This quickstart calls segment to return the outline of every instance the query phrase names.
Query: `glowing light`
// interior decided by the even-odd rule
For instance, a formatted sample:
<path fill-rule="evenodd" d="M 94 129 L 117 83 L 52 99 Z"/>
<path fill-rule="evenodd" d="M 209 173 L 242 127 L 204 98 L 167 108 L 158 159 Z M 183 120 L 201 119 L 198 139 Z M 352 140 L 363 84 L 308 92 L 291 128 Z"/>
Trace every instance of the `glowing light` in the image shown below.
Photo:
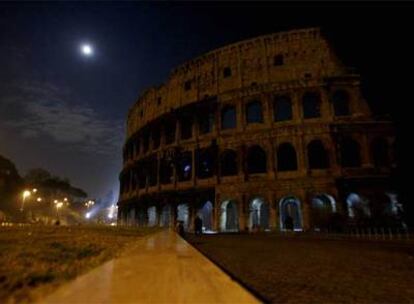
<path fill-rule="evenodd" d="M 57 204 L 58 202 L 58 200 L 54 200 L 54 203 Z"/>
<path fill-rule="evenodd" d="M 31 192 L 27 190 L 25 190 L 22 195 L 23 197 L 23 199 L 25 199 L 31 195 Z"/>
<path fill-rule="evenodd" d="M 65 197 L 64 200 L 66 203 L 68 199 Z"/>
<path fill-rule="evenodd" d="M 37 202 L 41 202 L 42 200 L 41 196 L 40 198 L 39 196 L 37 199 Z"/>
<path fill-rule="evenodd" d="M 189 172 L 191 168 L 191 166 L 190 165 L 186 165 L 184 168 L 185 173 L 186 172 Z"/>
<path fill-rule="evenodd" d="M 34 193 L 38 192 L 37 191 L 37 189 L 35 188 L 31 191 Z"/>
<path fill-rule="evenodd" d="M 93 51 L 94 51 L 92 46 L 88 44 L 83 44 L 81 47 L 81 51 L 83 55 L 87 56 L 91 56 L 93 55 Z"/>
<path fill-rule="evenodd" d="M 91 214 L 92 213 L 88 212 L 85 214 L 85 218 L 88 219 L 90 218 Z"/>
<path fill-rule="evenodd" d="M 64 205 L 62 204 L 64 203 L 60 202 L 56 204 L 56 207 L 57 209 L 62 207 Z"/>

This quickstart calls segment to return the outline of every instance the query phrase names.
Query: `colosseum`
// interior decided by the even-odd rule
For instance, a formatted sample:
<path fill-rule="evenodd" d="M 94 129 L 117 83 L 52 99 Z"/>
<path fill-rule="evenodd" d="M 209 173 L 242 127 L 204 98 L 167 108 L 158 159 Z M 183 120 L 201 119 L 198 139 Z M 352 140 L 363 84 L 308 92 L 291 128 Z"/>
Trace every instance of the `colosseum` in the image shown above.
<path fill-rule="evenodd" d="M 127 136 L 123 151 L 124 164 L 120 177 L 120 196 L 118 204 L 118 224 L 172 227 L 181 220 L 186 230 L 192 231 L 195 217 L 200 216 L 203 221 L 203 230 L 220 232 L 293 230 L 298 231 L 317 229 L 329 215 L 338 214 L 351 221 L 358 216 L 374 217 L 386 213 L 397 214 L 398 208 L 397 195 L 389 185 L 392 171 L 395 166 L 395 145 L 394 128 L 390 121 L 374 117 L 361 93 L 359 75 L 342 64 L 319 28 L 308 28 L 262 36 L 232 44 L 212 51 L 187 62 L 173 70 L 165 84 L 144 91 L 128 113 Z"/>

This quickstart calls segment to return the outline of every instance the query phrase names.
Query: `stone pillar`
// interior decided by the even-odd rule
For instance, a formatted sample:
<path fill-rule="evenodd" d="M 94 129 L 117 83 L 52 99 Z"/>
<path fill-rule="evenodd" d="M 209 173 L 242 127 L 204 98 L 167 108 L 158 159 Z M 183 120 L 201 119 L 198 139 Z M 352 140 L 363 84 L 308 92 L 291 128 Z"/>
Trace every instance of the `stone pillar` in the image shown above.
<path fill-rule="evenodd" d="M 213 208 L 213 217 L 212 221 L 213 227 L 212 227 L 214 231 L 220 231 L 220 227 L 221 209 L 221 197 L 220 193 L 216 193 Z"/>
<path fill-rule="evenodd" d="M 247 205 L 248 204 L 247 199 L 245 194 L 243 194 L 238 196 L 238 203 L 237 201 L 238 206 L 239 228 L 240 231 L 245 231 L 246 227 L 248 227 L 248 209 L 249 209 Z"/>
<path fill-rule="evenodd" d="M 267 158 L 267 173 L 271 180 L 275 179 L 276 175 L 275 168 L 275 154 L 273 145 L 271 140 L 269 140 L 269 141 L 265 146 Z"/>
<path fill-rule="evenodd" d="M 269 226 L 270 230 L 274 231 L 278 230 L 277 211 L 276 209 L 277 205 L 274 200 L 273 193 L 274 192 L 269 191 L 267 195 L 267 198 L 269 206 Z"/>
<path fill-rule="evenodd" d="M 302 93 L 294 93 L 291 95 L 292 111 L 292 120 L 296 121 L 297 122 L 301 122 L 303 121 L 302 108 L 302 102 L 301 97 Z"/>
<path fill-rule="evenodd" d="M 361 140 L 359 141 L 361 154 L 361 163 L 362 167 L 367 168 L 373 168 L 374 166 L 372 162 L 371 154 L 370 152 L 370 148 L 367 136 L 365 134 L 361 136 Z"/>
<path fill-rule="evenodd" d="M 303 134 L 302 135 L 298 137 L 296 143 L 295 147 L 297 158 L 298 167 L 298 171 L 301 175 L 305 176 L 307 173 L 307 153 L 304 141 Z"/>
<path fill-rule="evenodd" d="M 161 175 L 160 170 L 161 172 L 161 158 L 160 153 L 162 152 L 157 152 L 157 166 L 156 164 L 157 170 L 156 168 L 157 172 L 157 184 L 156 184 L 159 191 L 161 188 L 161 184 L 160 179 Z"/>
<path fill-rule="evenodd" d="M 191 152 L 192 157 L 192 161 L 191 174 L 192 174 L 191 178 L 193 186 L 197 185 L 196 184 L 196 164 L 197 166 L 195 156 L 196 152 L 195 149 L 192 149 Z"/>

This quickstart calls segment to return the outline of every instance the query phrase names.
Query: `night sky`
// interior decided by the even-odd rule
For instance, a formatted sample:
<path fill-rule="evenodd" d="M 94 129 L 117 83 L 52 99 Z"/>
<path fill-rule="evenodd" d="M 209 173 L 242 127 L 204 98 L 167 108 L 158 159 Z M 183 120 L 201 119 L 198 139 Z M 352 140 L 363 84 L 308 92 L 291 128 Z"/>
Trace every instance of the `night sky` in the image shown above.
<path fill-rule="evenodd" d="M 82 188 L 95 198 L 106 196 L 112 189 L 114 201 L 118 196 L 118 175 L 121 169 L 121 153 L 127 112 L 144 88 L 164 82 L 172 68 L 202 53 L 229 43 L 263 34 L 310 26 L 320 26 L 329 38 L 345 63 L 356 68 L 361 74 L 365 96 L 376 113 L 390 115 L 397 125 L 399 156 L 402 167 L 400 176 L 404 175 L 409 137 L 406 131 L 411 125 L 408 104 L 412 102 L 413 40 L 413 5 L 369 4 L 330 4 L 220 3 L 107 3 L 0 3 L 0 154 L 12 160 L 22 175 L 30 168 L 42 167 L 57 175 L 69 178 L 74 185 Z M 94 56 L 86 57 L 80 53 L 80 44 L 89 42 L 94 48 Z"/>

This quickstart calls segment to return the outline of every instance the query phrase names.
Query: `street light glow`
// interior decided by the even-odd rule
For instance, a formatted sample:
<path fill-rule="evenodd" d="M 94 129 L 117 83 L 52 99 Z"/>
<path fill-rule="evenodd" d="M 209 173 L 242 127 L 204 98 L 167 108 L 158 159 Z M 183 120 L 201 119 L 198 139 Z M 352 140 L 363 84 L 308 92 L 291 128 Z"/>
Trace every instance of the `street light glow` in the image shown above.
<path fill-rule="evenodd" d="M 25 199 L 31 195 L 31 192 L 27 190 L 26 189 L 23 193 L 23 199 Z"/>
<path fill-rule="evenodd" d="M 37 199 L 37 202 L 41 202 L 42 200 L 41 196 L 40 198 L 39 196 Z"/>

